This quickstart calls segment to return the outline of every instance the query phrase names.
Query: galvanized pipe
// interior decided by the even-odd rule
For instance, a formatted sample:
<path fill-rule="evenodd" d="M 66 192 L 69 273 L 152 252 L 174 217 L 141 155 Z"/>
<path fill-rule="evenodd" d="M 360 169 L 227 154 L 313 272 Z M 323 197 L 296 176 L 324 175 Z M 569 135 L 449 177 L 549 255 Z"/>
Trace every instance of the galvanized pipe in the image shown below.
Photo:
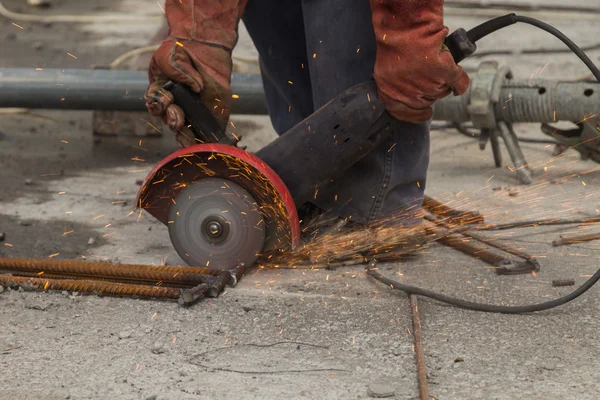
<path fill-rule="evenodd" d="M 119 70 L 77 70 L 9 68 L 0 68 L 0 107 L 85 110 L 146 111 L 143 98 L 148 82 L 146 72 Z M 529 122 L 577 121 L 597 112 L 600 101 L 600 84 L 584 82 L 563 82 L 552 80 L 504 80 L 500 94 L 500 100 L 494 105 L 496 118 L 508 123 Z M 239 114 L 267 114 L 261 76 L 253 74 L 232 74 L 232 91 L 238 98 L 233 98 L 233 112 Z M 458 122 L 467 122 L 471 120 L 469 112 L 470 94 L 468 90 L 463 96 L 449 96 L 434 103 L 434 119 Z"/>
<path fill-rule="evenodd" d="M 148 83 L 147 73 L 140 71 L 114 70 L 52 69 L 12 68 L 0 68 L 0 107 L 46 109 L 95 110 L 118 111 L 146 111 L 143 99 Z M 232 92 L 236 95 L 233 101 L 233 112 L 239 114 L 267 114 L 261 76 L 253 74 L 232 74 Z"/>
<path fill-rule="evenodd" d="M 505 80 L 501 88 L 499 101 L 494 105 L 494 112 L 497 120 L 509 123 L 531 122 L 546 123 L 557 121 L 570 121 L 577 122 L 598 112 L 600 101 L 600 84 L 585 82 L 563 82 L 552 80 Z M 468 90 L 463 96 L 449 96 L 439 101 L 434 104 L 434 120 L 444 120 L 462 123 L 470 121 L 469 107 L 470 93 Z"/>

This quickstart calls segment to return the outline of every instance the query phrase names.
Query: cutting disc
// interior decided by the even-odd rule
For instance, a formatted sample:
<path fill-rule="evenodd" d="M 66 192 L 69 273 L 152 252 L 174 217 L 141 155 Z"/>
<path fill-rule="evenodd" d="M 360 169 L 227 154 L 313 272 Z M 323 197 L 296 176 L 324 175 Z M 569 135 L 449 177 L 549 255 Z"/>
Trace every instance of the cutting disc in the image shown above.
<path fill-rule="evenodd" d="M 214 267 L 225 270 L 235 268 L 240 262 L 250 266 L 255 262 L 263 248 L 265 239 L 265 226 L 262 215 L 253 197 L 242 187 L 228 180 L 213 178 L 204 178 L 190 184 L 178 194 L 169 212 L 169 234 L 174 247 L 180 256 L 190 265 Z"/>

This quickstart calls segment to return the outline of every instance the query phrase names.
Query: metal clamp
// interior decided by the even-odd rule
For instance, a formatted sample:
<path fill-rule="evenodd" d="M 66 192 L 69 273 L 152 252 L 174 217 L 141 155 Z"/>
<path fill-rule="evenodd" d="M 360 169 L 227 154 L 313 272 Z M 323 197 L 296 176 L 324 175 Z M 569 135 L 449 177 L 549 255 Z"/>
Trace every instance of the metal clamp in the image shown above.
<path fill-rule="evenodd" d="M 495 164 L 498 168 L 502 166 L 502 159 L 498 137 L 502 138 L 506 146 L 520 181 L 525 184 L 530 184 L 532 180 L 530 171 L 511 124 L 498 120 L 495 110 L 501 96 L 501 90 L 505 82 L 513 78 L 512 71 L 507 67 L 499 67 L 497 61 L 487 61 L 480 64 L 477 72 L 471 79 L 467 109 L 474 127 L 481 130 L 479 148 L 484 150 L 488 141 L 491 143 Z"/>
<path fill-rule="evenodd" d="M 472 77 L 469 92 L 469 101 L 467 108 L 472 122 L 475 128 L 482 129 L 496 129 L 496 124 L 495 105 L 499 102 L 501 90 L 505 79 L 512 79 L 512 72 L 507 66 L 499 68 L 497 61 L 487 61 L 481 63 L 476 74 Z"/>

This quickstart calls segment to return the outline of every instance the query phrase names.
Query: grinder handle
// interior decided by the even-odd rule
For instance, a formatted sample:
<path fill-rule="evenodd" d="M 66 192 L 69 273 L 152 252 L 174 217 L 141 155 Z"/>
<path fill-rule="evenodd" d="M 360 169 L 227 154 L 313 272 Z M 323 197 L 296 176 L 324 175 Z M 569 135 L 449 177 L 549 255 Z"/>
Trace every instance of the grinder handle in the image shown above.
<path fill-rule="evenodd" d="M 462 28 L 458 28 L 458 29 L 446 37 L 444 43 L 445 45 L 451 53 L 455 62 L 455 63 L 459 63 L 467 57 L 473 54 L 477 49 L 475 42 L 470 38 L 469 34 L 466 30 Z"/>
<path fill-rule="evenodd" d="M 163 89 L 172 93 L 174 97 L 174 104 L 178 105 L 183 111 L 185 116 L 185 123 L 191 130 L 196 138 L 202 143 L 216 143 L 232 145 L 237 145 L 237 139 L 229 137 L 219 124 L 210 111 L 202 104 L 200 96 L 192 91 L 188 86 L 177 82 L 169 81 L 163 87 Z"/>

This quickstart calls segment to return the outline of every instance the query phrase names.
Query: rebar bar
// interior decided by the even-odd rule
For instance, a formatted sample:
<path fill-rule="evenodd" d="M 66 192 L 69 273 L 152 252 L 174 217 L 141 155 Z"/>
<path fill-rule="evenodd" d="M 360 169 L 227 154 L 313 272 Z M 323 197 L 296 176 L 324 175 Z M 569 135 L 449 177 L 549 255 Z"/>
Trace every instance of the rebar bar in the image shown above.
<path fill-rule="evenodd" d="M 176 288 L 163 287 L 117 283 L 113 282 L 74 279 L 72 280 L 36 278 L 0 275 L 0 284 L 4 286 L 19 286 L 47 290 L 60 290 L 120 296 L 129 296 L 147 298 L 159 298 L 178 299 L 180 296 L 180 290 Z"/>
<path fill-rule="evenodd" d="M 421 324 L 419 311 L 418 307 L 417 296 L 413 294 L 410 295 L 411 311 L 413 324 L 413 328 L 415 349 L 415 353 L 417 364 L 418 383 L 419 383 L 420 400 L 429 400 L 429 394 L 427 372 L 425 362 L 425 357 L 423 347 Z"/>
<path fill-rule="evenodd" d="M 571 279 L 563 279 L 559 280 L 553 280 L 552 282 L 552 286 L 554 287 L 558 287 L 571 286 L 575 285 L 575 281 Z"/>
<path fill-rule="evenodd" d="M 479 235 L 468 232 L 463 232 L 462 235 L 466 236 L 492 247 L 499 249 L 509 254 L 514 255 L 528 261 L 536 260 L 533 256 L 520 250 L 506 244 L 493 239 L 485 238 Z"/>
<path fill-rule="evenodd" d="M 178 302 L 181 306 L 188 306 L 194 303 L 201 298 L 205 297 L 207 295 L 207 291 L 211 288 L 206 284 L 201 284 L 193 288 L 181 290 L 180 295 Z"/>
<path fill-rule="evenodd" d="M 224 289 L 226 285 L 232 281 L 232 275 L 230 272 L 224 271 L 208 288 L 206 291 L 206 297 L 216 298 Z"/>
<path fill-rule="evenodd" d="M 28 277 L 46 279 L 73 280 L 80 280 L 88 278 L 95 281 L 104 281 L 109 282 L 131 284 L 157 286 L 172 287 L 180 289 L 183 288 L 191 288 L 198 284 L 191 282 L 174 282 L 149 281 L 137 280 L 119 277 L 120 278 L 109 278 L 94 276 L 61 275 L 57 274 L 38 273 L 18 271 L 5 271 L 9 274 L 13 276 Z M 216 280 L 214 277 L 212 281 Z"/>
<path fill-rule="evenodd" d="M 461 231 L 460 235 L 474 240 L 503 251 L 503 252 L 514 255 L 528 261 L 535 263 L 535 257 L 518 249 L 512 247 L 506 244 L 498 242 L 497 240 L 486 238 L 478 234 L 473 233 L 466 231 Z M 436 225 L 443 228 L 449 228 L 449 224 L 435 216 L 425 216 L 425 219 L 432 222 Z"/>
<path fill-rule="evenodd" d="M 442 203 L 437 200 L 426 195 L 423 202 L 423 208 L 433 214 L 441 217 L 448 218 L 447 222 L 451 224 L 460 225 L 483 223 L 484 219 L 480 213 L 475 211 L 467 211 L 457 210 L 447 205 Z"/>
<path fill-rule="evenodd" d="M 121 278 L 152 282 L 183 283 L 205 283 L 209 282 L 208 276 L 220 276 L 222 270 L 204 268 L 177 266 L 159 266 L 128 264 L 115 264 L 66 260 L 6 258 L 0 258 L 0 270 L 38 273 L 41 272 L 60 275 L 70 275 L 83 277 Z"/>
<path fill-rule="evenodd" d="M 481 260 L 493 266 L 499 267 L 510 262 L 506 258 L 492 252 L 480 245 L 476 245 L 474 240 L 455 235 L 450 235 L 438 239 L 439 242 L 447 246 L 462 252 L 473 257 Z"/>
<path fill-rule="evenodd" d="M 592 241 L 600 239 L 600 234 L 588 234 L 584 235 L 568 237 L 562 237 L 559 239 L 552 241 L 552 245 L 556 247 L 559 246 L 575 244 L 579 243 Z"/>
<path fill-rule="evenodd" d="M 547 219 L 533 220 L 519 221 L 510 223 L 498 224 L 488 224 L 470 228 L 469 229 L 484 231 L 491 231 L 504 230 L 516 228 L 534 228 L 540 226 L 555 226 L 562 225 L 579 224 L 583 225 L 588 224 L 595 224 L 600 223 L 600 217 L 586 217 L 588 218 L 572 219 Z"/>

